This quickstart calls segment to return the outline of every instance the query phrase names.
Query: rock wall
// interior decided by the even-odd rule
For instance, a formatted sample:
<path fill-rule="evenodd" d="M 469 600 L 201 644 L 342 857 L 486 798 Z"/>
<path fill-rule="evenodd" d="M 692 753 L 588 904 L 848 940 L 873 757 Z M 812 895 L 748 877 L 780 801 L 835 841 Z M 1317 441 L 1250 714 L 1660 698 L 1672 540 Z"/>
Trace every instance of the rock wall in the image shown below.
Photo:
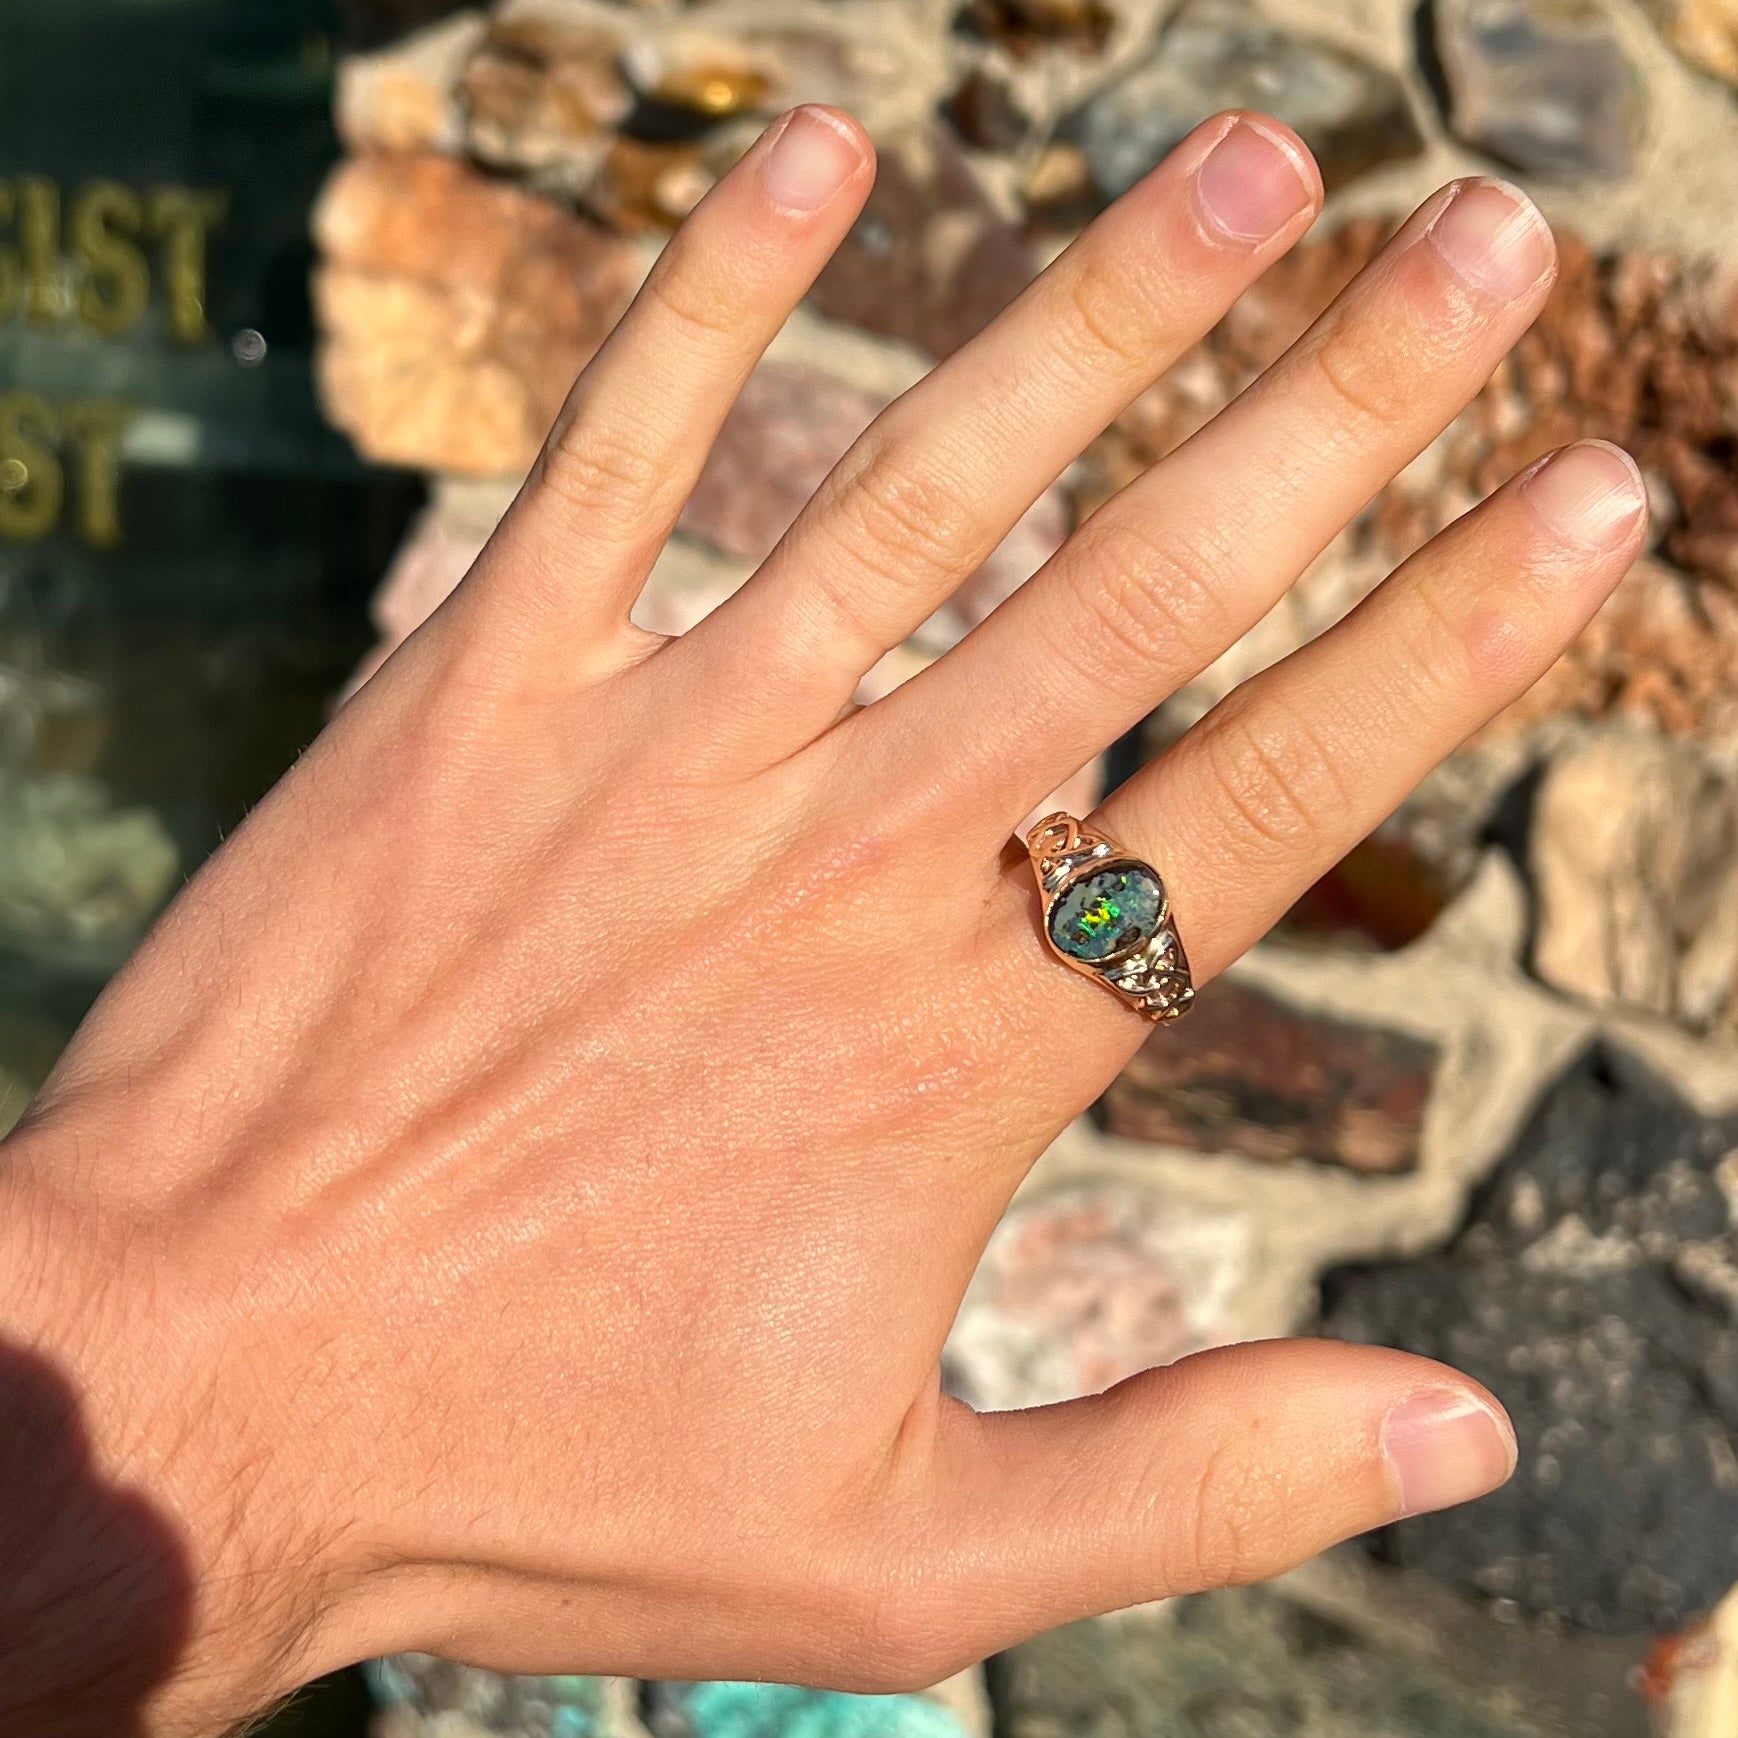
<path fill-rule="evenodd" d="M 1335 1273 L 1329 1329 L 1469 1359 L 1538 1437 L 1515 1498 L 1466 1532 L 1400 1528 L 1381 1553 L 1463 1592 L 1333 1597 L 1334 1618 L 1394 1657 L 1485 1659 L 1490 1677 L 1458 1730 L 1641 1732 L 1614 1641 L 1691 1617 L 1738 1577 L 1729 1524 L 1738 1419 L 1726 1397 L 1738 1072 L 1738 17 L 1733 0 L 759 0 L 514 0 L 398 21 L 373 0 L 340 83 L 339 123 L 350 154 L 319 215 L 328 411 L 367 454 L 428 473 L 433 504 L 378 600 L 386 652 L 460 579 L 517 485 L 557 404 L 673 228 L 777 110 L 806 99 L 842 104 L 870 126 L 883 164 L 867 213 L 748 389 L 637 612 L 645 626 L 681 633 L 738 585 L 877 410 L 971 336 L 1100 209 L 1208 113 L 1242 103 L 1282 114 L 1319 152 L 1332 195 L 1321 225 L 1193 354 L 1106 431 L 955 601 L 873 676 L 867 699 L 924 666 L 1036 569 L 1081 518 L 1203 423 L 1306 327 L 1412 205 L 1452 174 L 1495 171 L 1522 179 L 1563 235 L 1564 272 L 1546 313 L 1470 409 L 1360 517 L 1271 617 L 1148 724 L 1157 750 L 1234 685 L 1335 621 L 1424 540 L 1534 456 L 1581 434 L 1625 441 L 1643 461 L 1655 505 L 1654 547 L 1577 646 L 1530 696 L 1466 749 L 1180 1026 L 1157 1033 L 1093 1121 L 1072 1129 L 1038 1168 L 992 1244 L 949 1347 L 949 1380 L 981 1405 L 1019 1405 L 1087 1390 L 1206 1345 L 1318 1323 L 1321 1276 Z M 1175 1686 L 1221 1642 L 1184 1631 L 1125 1671 L 1121 1639 L 1066 1645 L 998 1676 L 1002 1730 L 1099 1730 L 1066 1695 L 1045 1696 L 1043 1662 L 1089 1658 L 1127 1692 L 1108 1732 L 1244 1731 L 1143 1700 L 1137 1677 Z M 712 1702 L 671 1695 L 640 1704 L 656 1729 L 709 1731 Z M 1639 1406 L 1626 1402 L 1686 1336 L 1705 1349 Z M 1250 1617 L 1230 1604 L 1210 1620 L 1235 1636 Z M 1386 1607 L 1431 1611 L 1403 1635 Z"/>

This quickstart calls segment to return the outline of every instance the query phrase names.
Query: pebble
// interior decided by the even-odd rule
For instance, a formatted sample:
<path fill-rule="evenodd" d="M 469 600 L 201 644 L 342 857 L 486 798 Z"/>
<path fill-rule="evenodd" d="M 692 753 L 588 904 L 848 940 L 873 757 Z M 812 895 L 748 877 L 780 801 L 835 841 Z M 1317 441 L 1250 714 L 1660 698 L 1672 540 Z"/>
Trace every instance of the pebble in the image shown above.
<path fill-rule="evenodd" d="M 594 21 L 564 21 L 534 16 L 497 19 L 463 73 L 460 90 L 466 114 L 466 143 L 470 153 L 488 166 L 533 174 L 543 185 L 575 190 L 589 180 L 617 128 L 629 115 L 633 96 L 618 67 L 627 39 L 620 30 Z"/>

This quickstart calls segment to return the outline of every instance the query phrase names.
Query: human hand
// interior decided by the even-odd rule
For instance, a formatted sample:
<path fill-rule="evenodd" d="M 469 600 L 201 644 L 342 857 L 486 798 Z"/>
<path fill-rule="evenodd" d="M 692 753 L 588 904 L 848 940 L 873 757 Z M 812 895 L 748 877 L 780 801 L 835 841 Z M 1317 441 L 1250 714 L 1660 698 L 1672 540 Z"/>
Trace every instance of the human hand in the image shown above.
<path fill-rule="evenodd" d="M 1357 510 L 1457 414 L 1540 308 L 1554 273 L 1549 233 L 1516 194 L 1478 181 L 1437 194 L 1292 353 L 1206 430 L 1091 518 L 1046 569 L 939 664 L 873 707 L 851 707 L 862 674 L 936 609 L 1085 444 L 1309 226 L 1321 184 L 1300 143 L 1271 121 L 1222 116 L 1105 215 L 1009 312 L 878 420 L 751 583 L 690 635 L 663 643 L 627 617 L 736 390 L 862 205 L 871 153 L 848 121 L 803 110 L 767 137 L 697 210 L 584 378 L 523 495 L 464 586 L 364 689 L 174 906 L 100 1004 L 4 1156 L 0 1324 L 77 1383 L 94 1468 L 155 1506 L 179 1546 L 185 1618 L 138 1681 L 139 1729 L 207 1732 L 326 1668 L 373 1653 L 426 1648 L 500 1670 L 778 1678 L 875 1691 L 930 1681 L 1044 1626 L 1139 1600 L 1273 1574 L 1348 1534 L 1479 1494 L 1508 1476 L 1513 1438 L 1490 1396 L 1438 1365 L 1355 1345 L 1270 1344 L 1213 1352 L 1062 1408 L 980 1417 L 940 1392 L 941 1345 L 990 1232 L 1034 1158 L 1125 1064 L 1148 1028 L 1044 950 L 1029 867 L 1008 833 L 1042 797 L 1251 627 Z M 1545 669 L 1606 597 L 1640 546 L 1645 508 L 1635 468 L 1609 448 L 1581 447 L 1528 475 L 1446 533 L 1325 638 L 1245 685 L 1095 818 L 1163 872 L 1201 983 L 1229 964 L 1431 767 Z M 49 1574 L 28 1609 L 0 1592 L 0 1634 L 57 1596 Z"/>

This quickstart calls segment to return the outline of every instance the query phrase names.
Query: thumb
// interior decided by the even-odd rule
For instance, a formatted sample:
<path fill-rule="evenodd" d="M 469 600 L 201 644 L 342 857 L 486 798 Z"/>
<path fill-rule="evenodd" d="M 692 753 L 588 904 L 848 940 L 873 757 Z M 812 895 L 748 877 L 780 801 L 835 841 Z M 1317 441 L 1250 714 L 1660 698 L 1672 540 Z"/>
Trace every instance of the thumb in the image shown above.
<path fill-rule="evenodd" d="M 1018 1413 L 949 1412 L 937 1443 L 934 1543 L 947 1560 L 929 1567 L 930 1584 L 949 1586 L 954 1618 L 986 1625 L 966 1650 L 981 1653 L 1072 1619 L 1159 1598 L 1271 1577 L 1344 1539 L 1409 1515 L 1468 1501 L 1505 1483 L 1516 1463 L 1515 1437 L 1503 1409 L 1483 1388 L 1441 1365 L 1395 1351 L 1330 1342 L 1259 1342 L 1207 1353 L 1136 1377 L 1097 1397 Z"/>

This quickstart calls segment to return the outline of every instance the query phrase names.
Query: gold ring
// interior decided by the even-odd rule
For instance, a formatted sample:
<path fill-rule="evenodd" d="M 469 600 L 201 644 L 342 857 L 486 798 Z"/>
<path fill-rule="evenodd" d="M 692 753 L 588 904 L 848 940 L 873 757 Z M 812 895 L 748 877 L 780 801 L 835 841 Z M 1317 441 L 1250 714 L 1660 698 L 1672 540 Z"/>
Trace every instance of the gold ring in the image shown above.
<path fill-rule="evenodd" d="M 1102 833 L 1090 831 L 1071 815 L 1057 812 L 1032 828 L 1025 841 L 1044 904 L 1042 927 L 1047 946 L 1064 964 L 1102 984 L 1141 1016 L 1156 1022 L 1178 1019 L 1189 1010 L 1195 995 L 1186 953 L 1172 919 L 1168 895 L 1159 872 Z"/>

